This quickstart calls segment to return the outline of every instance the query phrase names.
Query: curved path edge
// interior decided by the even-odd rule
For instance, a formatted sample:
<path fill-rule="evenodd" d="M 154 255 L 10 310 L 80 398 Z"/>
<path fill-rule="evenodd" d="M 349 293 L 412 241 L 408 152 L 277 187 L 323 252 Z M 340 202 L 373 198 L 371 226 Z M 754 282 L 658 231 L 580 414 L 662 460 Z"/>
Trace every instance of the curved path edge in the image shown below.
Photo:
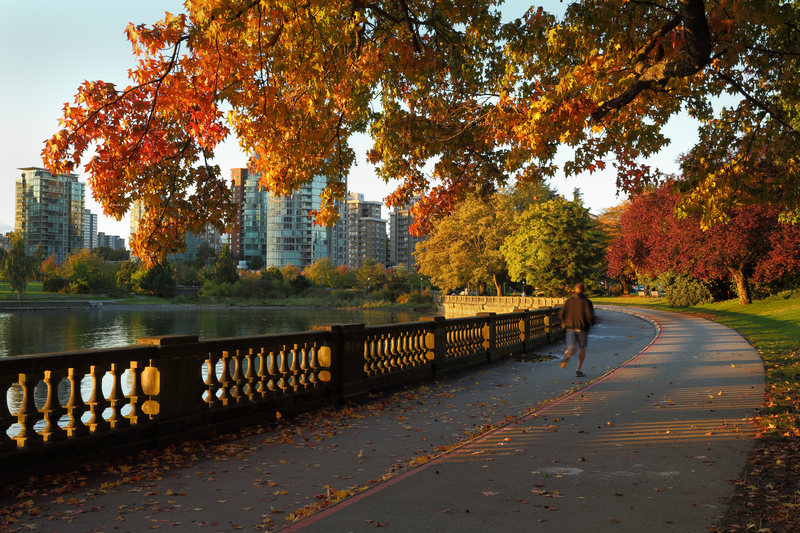
<path fill-rule="evenodd" d="M 395 524 L 407 531 L 443 531 L 467 528 L 472 531 L 523 530 L 533 514 L 542 531 L 576 530 L 590 523 L 596 531 L 641 531 L 643 524 L 656 531 L 684 531 L 705 529 L 723 517 L 731 490 L 727 480 L 738 478 L 754 441 L 749 416 L 763 401 L 763 363 L 753 348 L 735 331 L 705 319 L 658 311 L 603 307 L 597 309 L 629 314 L 650 322 L 656 330 L 655 338 L 635 356 L 580 388 L 441 456 L 289 526 L 282 531 L 370 531 L 374 524 Z"/>

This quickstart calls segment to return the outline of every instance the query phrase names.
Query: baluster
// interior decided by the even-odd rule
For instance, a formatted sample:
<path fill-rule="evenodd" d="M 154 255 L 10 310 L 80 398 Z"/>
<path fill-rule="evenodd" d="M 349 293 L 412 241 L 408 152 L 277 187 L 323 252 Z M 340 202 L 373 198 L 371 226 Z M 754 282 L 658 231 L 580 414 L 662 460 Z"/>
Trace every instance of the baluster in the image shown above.
<path fill-rule="evenodd" d="M 407 340 L 409 356 L 408 358 L 411 366 L 416 366 L 422 363 L 419 351 L 419 347 L 420 331 L 413 331 L 409 332 L 408 341 Z"/>
<path fill-rule="evenodd" d="M 372 374 L 371 362 L 370 351 L 369 346 L 370 348 L 370 343 L 369 339 L 365 339 L 364 346 L 364 351 L 363 355 L 364 361 L 364 374 L 368 376 Z"/>
<path fill-rule="evenodd" d="M 285 345 L 276 356 L 280 356 L 280 361 L 278 371 L 278 375 L 277 386 L 281 391 L 285 392 L 288 386 L 287 383 L 286 378 L 288 371 L 288 366 L 286 358 L 286 352 Z"/>
<path fill-rule="evenodd" d="M 269 361 L 268 372 L 270 377 L 268 385 L 268 389 L 273 392 L 277 391 L 278 387 L 276 381 L 276 377 L 278 373 L 277 369 L 276 356 L 275 352 L 271 351 L 269 354 Z"/>
<path fill-rule="evenodd" d="M 93 433 L 101 432 L 109 429 L 110 425 L 103 417 L 103 413 L 108 404 L 103 395 L 102 388 L 102 380 L 106 370 L 101 366 L 92 365 L 90 368 L 90 375 L 92 382 L 92 395 L 87 403 L 90 408 L 91 418 L 87 424 Z"/>
<path fill-rule="evenodd" d="M 290 370 L 293 376 L 298 376 L 300 369 L 298 358 L 298 346 L 296 343 L 290 351 L 292 356 L 292 360 Z"/>
<path fill-rule="evenodd" d="M 304 345 L 296 351 L 300 358 L 300 378 L 299 382 L 301 386 L 305 389 L 307 389 L 309 384 L 308 377 L 308 361 L 307 363 L 308 351 L 306 345 Z"/>
<path fill-rule="evenodd" d="M 309 381 L 312 387 L 318 386 L 319 382 L 317 374 L 318 374 L 319 370 L 318 354 L 319 346 L 313 345 L 309 350 L 309 366 L 310 370 Z"/>
<path fill-rule="evenodd" d="M 387 339 L 387 347 L 390 354 L 390 358 L 389 360 L 390 366 L 390 370 L 402 368 L 402 363 L 400 353 L 398 346 L 399 339 L 398 339 L 397 335 L 390 335 Z"/>
<path fill-rule="evenodd" d="M 232 386 L 231 390 L 232 394 L 232 403 L 240 403 L 244 401 L 244 393 L 243 388 L 244 382 L 244 378 L 242 370 L 242 356 L 240 350 L 236 350 L 235 354 L 232 358 L 234 363 L 234 370 L 232 378 Z"/>
<path fill-rule="evenodd" d="M 268 390 L 267 383 L 268 382 L 266 368 L 266 359 L 267 355 L 262 346 L 257 354 L 254 354 L 253 360 L 258 362 L 258 370 L 254 369 L 255 377 L 255 387 L 254 394 L 258 394 L 260 398 L 264 398 Z"/>
<path fill-rule="evenodd" d="M 15 440 L 8 436 L 7 431 L 14 419 L 8 408 L 8 390 L 13 382 L 11 377 L 4 376 L 0 384 L 0 452 L 4 452 L 14 450 L 18 447 Z"/>
<path fill-rule="evenodd" d="M 381 358 L 381 346 L 379 337 L 373 337 L 371 340 L 371 350 L 373 365 L 372 365 L 374 374 L 378 374 L 381 370 L 382 363 Z"/>
<path fill-rule="evenodd" d="M 61 380 L 62 372 L 54 371 L 45 371 L 44 381 L 47 387 L 47 395 L 45 403 L 42 409 L 40 410 L 46 423 L 46 427 L 42 430 L 42 434 L 44 442 L 53 442 L 66 439 L 68 434 L 58 424 L 60 418 L 66 411 L 60 404 L 58 400 L 58 386 Z"/>
<path fill-rule="evenodd" d="M 394 348 L 394 337 L 389 335 L 384 335 L 385 352 L 386 356 L 385 360 L 386 372 L 390 372 L 395 369 L 397 365 L 396 354 Z"/>
<path fill-rule="evenodd" d="M 247 391 L 246 395 L 250 402 L 255 401 L 256 393 L 257 375 L 254 369 L 255 358 L 254 357 L 253 349 L 251 347 L 245 357 L 247 368 L 244 378 L 247 383 Z"/>
<path fill-rule="evenodd" d="M 108 400 L 112 413 L 108 420 L 108 422 L 111 428 L 121 428 L 130 426 L 130 420 L 124 417 L 121 412 L 125 404 L 126 399 L 122 390 L 121 383 L 121 378 L 124 371 L 119 371 L 119 363 L 112 363 L 109 373 L 112 377 L 113 381 L 112 388 Z"/>
<path fill-rule="evenodd" d="M 130 393 L 127 397 L 131 410 L 127 416 L 131 424 L 135 425 L 144 422 L 144 414 L 142 410 L 142 405 L 145 395 L 142 386 L 142 371 L 146 366 L 142 361 L 131 361 L 130 370 L 132 377 L 132 381 Z"/>
<path fill-rule="evenodd" d="M 292 349 L 289 350 L 292 359 L 290 365 L 290 374 L 288 382 L 294 391 L 297 391 L 299 388 L 298 376 L 299 372 L 298 349 L 298 345 L 294 344 Z"/>
<path fill-rule="evenodd" d="M 372 337 L 367 340 L 366 349 L 368 350 L 369 374 L 374 375 L 377 373 L 378 369 L 377 351 L 376 346 L 376 341 L 374 337 Z"/>
<path fill-rule="evenodd" d="M 81 384 L 86 373 L 85 369 L 70 368 L 67 375 L 70 385 L 70 397 L 66 406 L 69 419 L 69 423 L 65 428 L 69 437 L 76 437 L 88 434 L 90 430 L 88 426 L 83 423 L 82 418 L 83 414 L 87 411 L 87 406 L 83 399 L 81 391 Z"/>
<path fill-rule="evenodd" d="M 235 403 L 235 399 L 229 394 L 230 388 L 232 384 L 229 369 L 230 359 L 230 355 L 228 351 L 222 351 L 222 372 L 219 378 L 221 392 L 220 390 L 219 400 L 224 407 Z"/>
<path fill-rule="evenodd" d="M 23 400 L 17 415 L 17 420 L 21 427 L 19 433 L 14 437 L 19 448 L 36 446 L 43 443 L 43 437 L 34 430 L 35 423 L 40 419 L 40 415 L 35 405 L 34 396 L 34 390 L 35 386 L 38 382 L 38 373 L 20 373 L 18 381 L 23 390 Z"/>
<path fill-rule="evenodd" d="M 216 366 L 218 359 L 213 353 L 209 353 L 205 363 L 207 366 L 207 375 L 204 383 L 207 393 L 205 400 L 209 408 L 218 408 L 221 404 L 220 400 L 217 395 L 217 391 L 220 385 L 216 373 Z"/>
<path fill-rule="evenodd" d="M 374 351 L 375 361 L 376 373 L 382 373 L 384 370 L 384 363 L 383 356 L 384 358 L 383 340 L 380 335 L 376 335 L 376 336 L 373 340 Z"/>

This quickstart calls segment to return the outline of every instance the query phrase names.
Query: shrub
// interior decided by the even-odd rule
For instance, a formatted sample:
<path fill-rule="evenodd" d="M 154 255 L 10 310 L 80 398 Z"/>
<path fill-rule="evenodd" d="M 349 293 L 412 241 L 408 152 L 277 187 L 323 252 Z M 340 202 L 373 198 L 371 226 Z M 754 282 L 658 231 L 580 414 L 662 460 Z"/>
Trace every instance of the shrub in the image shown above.
<path fill-rule="evenodd" d="M 662 278 L 662 283 L 666 284 L 666 296 L 668 304 L 673 307 L 684 307 L 706 303 L 711 303 L 714 301 L 708 283 L 684 274 L 676 274 L 671 276 Z"/>

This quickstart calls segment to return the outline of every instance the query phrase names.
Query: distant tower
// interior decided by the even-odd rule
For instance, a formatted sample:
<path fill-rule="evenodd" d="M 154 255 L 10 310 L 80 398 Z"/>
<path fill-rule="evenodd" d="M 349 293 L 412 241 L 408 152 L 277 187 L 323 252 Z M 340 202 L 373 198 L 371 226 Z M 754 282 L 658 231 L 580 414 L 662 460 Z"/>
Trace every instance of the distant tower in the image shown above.
<path fill-rule="evenodd" d="M 345 265 L 347 261 L 346 236 L 346 215 L 332 227 L 315 226 L 309 215 L 311 211 L 320 208 L 320 193 L 327 183 L 326 179 L 316 175 L 310 183 L 301 187 L 290 196 L 278 197 L 259 188 L 258 182 L 260 175 L 249 172 L 245 169 L 232 169 L 232 183 L 235 201 L 239 197 L 239 249 L 248 263 L 259 254 L 267 265 L 280 267 L 289 264 L 305 269 L 318 259 L 330 257 L 334 266 Z M 235 230 L 231 235 L 231 252 L 238 253 L 233 244 L 238 235 Z M 345 206 L 343 201 L 340 205 L 340 213 L 345 213 Z"/>
<path fill-rule="evenodd" d="M 54 255 L 57 263 L 64 263 L 69 254 L 84 247 L 84 206 L 85 184 L 78 181 L 78 175 L 54 175 L 44 169 L 36 167 L 19 168 L 23 174 L 16 179 L 15 194 L 15 230 L 23 233 L 26 239 L 29 253 L 33 253 L 40 246 L 45 258 Z"/>
<path fill-rule="evenodd" d="M 88 209 L 84 209 L 83 224 L 83 248 L 91 250 L 98 246 L 97 236 L 98 232 L 98 215 L 93 213 Z"/>
<path fill-rule="evenodd" d="M 364 194 L 350 193 L 347 200 L 347 265 L 352 269 L 360 268 L 366 260 L 371 259 L 377 263 L 386 264 L 387 260 L 386 254 L 387 246 L 387 220 L 381 218 L 382 203 L 377 201 L 364 201 Z"/>
<path fill-rule="evenodd" d="M 245 200 L 245 182 L 248 180 L 249 172 L 247 168 L 235 168 L 231 170 L 232 177 L 232 181 L 231 185 L 233 194 L 233 200 L 237 207 L 234 223 L 231 230 L 230 237 L 230 248 L 233 256 L 237 257 L 242 250 L 243 226 L 243 220 Z"/>
<path fill-rule="evenodd" d="M 419 198 L 415 196 L 410 206 L 396 207 L 389 214 L 390 233 L 389 242 L 389 266 L 397 266 L 401 264 L 409 268 L 414 267 L 417 263 L 414 255 L 416 244 L 425 240 L 425 237 L 415 237 L 409 233 L 409 227 L 414 221 L 409 208 L 418 202 Z"/>

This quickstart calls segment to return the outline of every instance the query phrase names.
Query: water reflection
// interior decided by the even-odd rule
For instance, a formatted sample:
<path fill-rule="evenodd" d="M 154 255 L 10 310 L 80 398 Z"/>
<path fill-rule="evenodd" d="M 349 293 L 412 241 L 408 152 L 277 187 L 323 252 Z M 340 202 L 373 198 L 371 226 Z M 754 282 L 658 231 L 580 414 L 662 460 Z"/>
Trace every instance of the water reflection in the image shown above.
<path fill-rule="evenodd" d="M 315 324 L 334 323 L 361 323 L 375 325 L 416 321 L 421 314 L 411 311 L 309 308 L 175 307 L 150 306 L 139 309 L 116 309 L 112 304 L 92 310 L 47 310 L 0 313 L 0 356 L 32 354 L 134 345 L 139 337 L 180 334 L 197 335 L 201 338 L 213 338 L 293 332 L 310 330 Z"/>

